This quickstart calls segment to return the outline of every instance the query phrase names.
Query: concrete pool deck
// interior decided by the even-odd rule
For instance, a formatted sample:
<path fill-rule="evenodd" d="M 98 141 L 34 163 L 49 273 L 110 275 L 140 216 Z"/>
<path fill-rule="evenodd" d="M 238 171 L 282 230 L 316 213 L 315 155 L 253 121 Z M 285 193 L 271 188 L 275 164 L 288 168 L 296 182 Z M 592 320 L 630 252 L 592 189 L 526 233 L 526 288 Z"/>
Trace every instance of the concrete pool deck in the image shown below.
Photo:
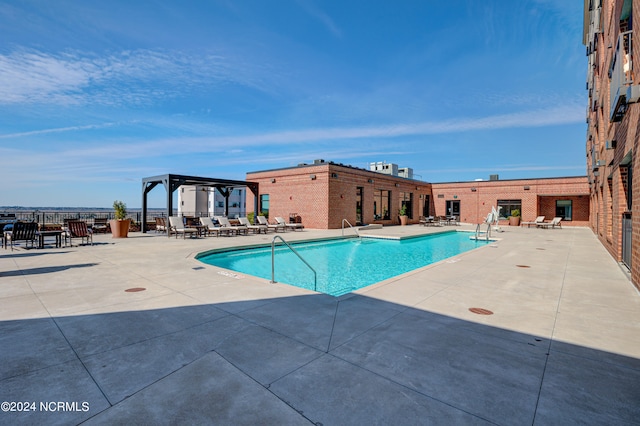
<path fill-rule="evenodd" d="M 127 239 L 115 240 L 109 235 L 95 235 L 93 246 L 35 249 L 0 250 L 0 401 L 17 403 L 9 408 L 36 408 L 25 412 L 0 412 L 0 424 L 324 424 L 502 424 L 637 424 L 640 414 L 640 294 L 588 228 L 538 229 L 504 227 L 498 242 L 338 298 L 227 271 L 195 261 L 196 253 L 224 246 L 269 243 L 275 234 L 189 239 L 134 233 Z M 443 230 L 415 225 L 366 231 L 378 235 L 408 235 Z M 341 235 L 340 230 L 279 233 L 288 241 Z M 475 315 L 470 307 L 492 311 L 492 315 Z"/>

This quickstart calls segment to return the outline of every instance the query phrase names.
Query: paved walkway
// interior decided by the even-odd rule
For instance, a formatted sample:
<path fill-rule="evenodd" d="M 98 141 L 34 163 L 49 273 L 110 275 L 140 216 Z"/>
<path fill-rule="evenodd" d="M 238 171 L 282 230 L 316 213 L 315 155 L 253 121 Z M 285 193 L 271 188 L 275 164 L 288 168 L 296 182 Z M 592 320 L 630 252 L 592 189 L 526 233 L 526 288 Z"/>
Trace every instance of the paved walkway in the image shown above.
<path fill-rule="evenodd" d="M 210 248 L 270 242 L 274 235 L 186 240 L 139 234 L 116 240 L 107 235 L 96 235 L 94 246 L 0 251 L 0 401 L 17 402 L 9 408 L 23 408 L 26 401 L 31 412 L 0 412 L 0 424 L 221 424 L 246 425 L 497 424 L 503 425 L 638 424 L 640 414 L 640 296 L 589 229 L 579 228 L 549 230 L 506 227 L 497 243 L 375 285 L 346 296 L 335 298 L 201 264 L 193 255 Z M 395 235 L 434 232 L 427 227 L 409 226 L 371 230 L 371 234 Z M 340 235 L 340 231 L 308 231 L 282 234 L 288 240 Z M 475 315 L 470 307 L 492 311 L 492 315 Z"/>

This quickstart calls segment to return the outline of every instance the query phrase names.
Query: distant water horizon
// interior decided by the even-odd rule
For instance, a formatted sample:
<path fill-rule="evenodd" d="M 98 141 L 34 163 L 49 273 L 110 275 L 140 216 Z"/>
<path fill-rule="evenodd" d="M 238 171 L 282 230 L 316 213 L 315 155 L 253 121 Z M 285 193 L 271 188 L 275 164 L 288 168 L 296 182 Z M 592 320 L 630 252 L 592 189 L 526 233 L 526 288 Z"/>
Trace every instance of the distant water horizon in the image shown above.
<path fill-rule="evenodd" d="M 0 211 L 7 212 L 33 211 L 48 212 L 80 211 L 113 211 L 113 207 L 63 207 L 41 206 L 0 206 Z M 148 211 L 164 211 L 167 209 L 163 207 L 147 207 Z M 142 211 L 142 207 L 127 207 L 127 211 Z"/>

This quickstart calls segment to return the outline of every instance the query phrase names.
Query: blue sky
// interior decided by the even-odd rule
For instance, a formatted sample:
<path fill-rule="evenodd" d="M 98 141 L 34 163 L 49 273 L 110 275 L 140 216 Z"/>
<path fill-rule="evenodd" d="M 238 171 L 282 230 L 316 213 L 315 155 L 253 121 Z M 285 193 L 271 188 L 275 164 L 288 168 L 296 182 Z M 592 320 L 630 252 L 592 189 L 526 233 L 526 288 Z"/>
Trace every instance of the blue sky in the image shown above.
<path fill-rule="evenodd" d="M 501 179 L 585 175 L 586 62 L 582 40 L 582 3 L 572 0 L 362 1 L 279 0 L 93 1 L 0 1 L 0 205 L 110 207 L 114 199 L 124 200 L 130 208 L 141 206 L 141 178 L 170 173 L 244 180 L 247 172 L 292 166 L 319 158 L 366 168 L 369 162 L 386 161 L 413 168 L 416 178 L 432 182 L 464 181 L 499 174 Z M 164 189 L 151 191 L 150 206 L 164 206 Z"/>

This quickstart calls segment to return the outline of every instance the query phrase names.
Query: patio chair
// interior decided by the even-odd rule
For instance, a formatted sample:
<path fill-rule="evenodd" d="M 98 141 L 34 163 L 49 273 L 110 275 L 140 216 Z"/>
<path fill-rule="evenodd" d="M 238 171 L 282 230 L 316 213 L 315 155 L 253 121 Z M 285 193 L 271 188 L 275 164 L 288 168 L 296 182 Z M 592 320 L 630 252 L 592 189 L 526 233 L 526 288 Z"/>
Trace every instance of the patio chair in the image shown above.
<path fill-rule="evenodd" d="M 215 226 L 211 218 L 209 217 L 200 217 L 199 220 L 202 226 L 204 226 L 206 231 L 207 235 L 210 235 L 214 233 L 218 236 L 220 235 L 220 232 L 227 233 L 225 234 L 230 235 L 230 230 L 226 230 L 219 226 Z"/>
<path fill-rule="evenodd" d="M 85 221 L 74 220 L 70 220 L 67 224 L 67 235 L 70 241 L 70 245 L 72 245 L 73 238 L 80 238 L 82 245 L 86 240 L 86 244 L 93 244 L 92 239 L 93 232 L 88 227 Z"/>
<path fill-rule="evenodd" d="M 438 216 L 439 224 L 444 226 L 445 225 L 450 225 L 450 221 L 449 217 L 445 215 L 440 215 L 442 216 Z"/>
<path fill-rule="evenodd" d="M 419 220 L 419 224 L 423 226 L 434 226 L 434 217 L 432 216 L 420 216 Z"/>
<path fill-rule="evenodd" d="M 561 223 L 562 217 L 554 217 L 552 221 L 551 222 L 547 222 L 537 223 L 536 226 L 540 228 L 548 229 L 550 227 L 554 229 L 557 227 L 562 228 Z"/>
<path fill-rule="evenodd" d="M 107 218 L 94 218 L 94 222 L 92 228 L 91 228 L 93 233 L 106 233 L 108 229 L 108 222 Z"/>
<path fill-rule="evenodd" d="M 527 225 L 527 227 L 530 227 L 532 225 L 536 225 L 542 223 L 544 223 L 545 216 L 538 216 L 534 221 L 530 222 L 521 222 L 521 226 Z"/>
<path fill-rule="evenodd" d="M 281 225 L 284 225 L 286 229 L 300 230 L 302 231 L 304 227 L 301 223 L 287 223 L 284 218 L 280 217 L 275 217 L 276 222 Z"/>
<path fill-rule="evenodd" d="M 18 221 L 12 224 L 14 225 L 11 230 L 3 232 L 3 245 L 5 250 L 10 243 L 12 252 L 14 247 L 14 242 L 21 241 L 25 241 L 25 247 L 28 247 L 30 241 L 32 248 L 35 247 L 35 243 L 37 236 L 38 224 L 35 222 L 22 222 Z"/>
<path fill-rule="evenodd" d="M 221 216 L 217 216 L 215 217 L 223 229 L 226 228 L 227 230 L 231 230 L 236 233 L 236 235 L 240 233 L 241 232 L 245 234 L 246 235 L 248 234 L 248 230 L 246 226 L 238 225 L 232 225 L 227 217 Z"/>
<path fill-rule="evenodd" d="M 166 222 L 166 218 L 164 217 L 155 217 L 156 231 L 157 233 L 161 232 L 163 233 L 167 231 Z"/>
<path fill-rule="evenodd" d="M 248 219 L 247 217 L 239 217 L 238 219 L 241 225 L 247 227 L 247 229 L 251 230 L 256 234 L 263 232 L 266 234 L 268 231 L 268 227 L 265 225 L 252 225 Z"/>
<path fill-rule="evenodd" d="M 184 240 L 187 234 L 193 237 L 193 236 L 198 237 L 198 229 L 194 228 L 189 228 L 185 227 L 182 216 L 170 216 L 169 219 L 171 232 L 175 233 L 177 240 L 178 234 L 182 234 Z"/>
<path fill-rule="evenodd" d="M 268 230 L 272 230 L 275 232 L 279 232 L 280 230 L 285 231 L 285 226 L 280 224 L 270 224 L 265 216 L 259 216 L 255 217 L 257 218 L 259 225 L 266 225 Z"/>

